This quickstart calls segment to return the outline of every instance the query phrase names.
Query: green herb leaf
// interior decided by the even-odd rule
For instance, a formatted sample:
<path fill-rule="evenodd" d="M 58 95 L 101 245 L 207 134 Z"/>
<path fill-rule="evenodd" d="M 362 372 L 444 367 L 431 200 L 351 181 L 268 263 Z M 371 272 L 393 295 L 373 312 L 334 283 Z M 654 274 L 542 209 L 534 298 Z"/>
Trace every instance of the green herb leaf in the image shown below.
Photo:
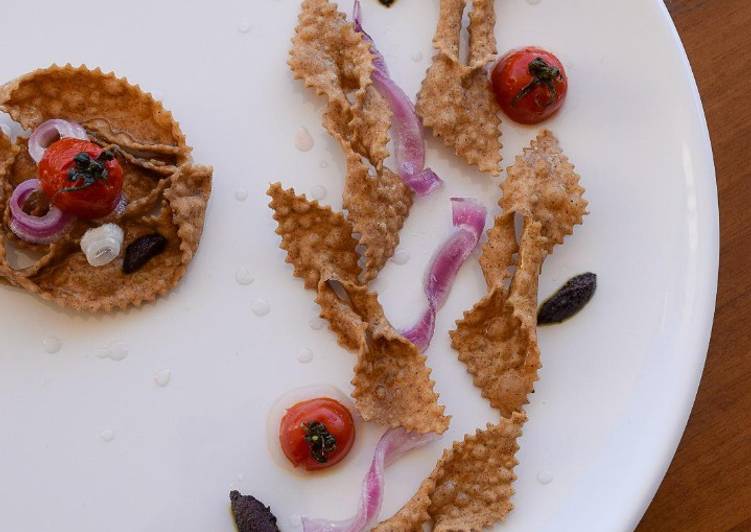
<path fill-rule="evenodd" d="M 96 159 L 92 159 L 88 153 L 82 152 L 76 155 L 73 159 L 75 167 L 68 169 L 68 180 L 78 184 L 61 189 L 61 192 L 73 192 L 85 189 L 93 185 L 99 181 L 104 181 L 109 177 L 105 162 L 111 161 L 114 157 L 113 153 L 108 150 L 104 150 Z"/>
<path fill-rule="evenodd" d="M 328 455 L 332 453 L 336 450 L 336 438 L 331 434 L 323 423 L 316 421 L 306 423 L 302 423 L 305 430 L 305 439 L 311 452 L 311 456 L 319 463 L 326 463 L 328 459 Z"/>
<path fill-rule="evenodd" d="M 557 96 L 557 91 L 554 82 L 562 77 L 559 69 L 550 65 L 542 57 L 537 57 L 528 63 L 528 71 L 533 79 L 515 95 L 512 101 L 512 106 L 516 106 L 518 102 L 532 92 L 538 85 L 544 85 L 548 90 L 549 94 L 548 101 L 543 105 L 546 107 L 553 104 Z"/>

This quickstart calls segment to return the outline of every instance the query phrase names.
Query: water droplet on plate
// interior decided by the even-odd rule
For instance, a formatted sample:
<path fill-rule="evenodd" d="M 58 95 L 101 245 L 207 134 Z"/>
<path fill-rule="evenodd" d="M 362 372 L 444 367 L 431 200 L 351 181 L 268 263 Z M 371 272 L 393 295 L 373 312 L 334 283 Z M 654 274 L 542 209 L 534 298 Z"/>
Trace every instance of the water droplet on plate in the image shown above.
<path fill-rule="evenodd" d="M 246 267 L 241 267 L 236 271 L 235 275 L 235 279 L 238 284 L 245 286 L 250 285 L 254 280 L 254 278 L 250 271 Z"/>
<path fill-rule="evenodd" d="M 529 5 L 537 5 L 541 3 L 541 0 L 526 0 Z"/>
<path fill-rule="evenodd" d="M 244 34 L 249 32 L 250 31 L 252 27 L 250 23 L 247 19 L 241 19 L 241 20 L 238 25 L 237 28 L 239 32 Z"/>
<path fill-rule="evenodd" d="M 97 357 L 103 359 L 108 358 L 114 361 L 121 361 L 125 359 L 128 355 L 128 350 L 127 345 L 121 342 L 116 342 L 108 345 L 99 349 L 97 353 Z"/>
<path fill-rule="evenodd" d="M 297 355 L 298 362 L 303 363 L 310 363 L 313 359 L 314 355 L 312 350 L 308 348 L 301 348 Z"/>
<path fill-rule="evenodd" d="M 109 358 L 115 361 L 120 361 L 124 359 L 128 356 L 128 350 L 126 345 L 121 343 L 113 345 L 110 350 Z"/>
<path fill-rule="evenodd" d="M 310 193 L 311 199 L 318 201 L 324 199 L 326 196 L 327 192 L 326 188 L 320 185 L 317 185 L 312 188 Z"/>
<path fill-rule="evenodd" d="M 322 329 L 325 325 L 325 321 L 319 317 L 315 316 L 310 319 L 309 324 L 312 330 L 318 330 Z"/>
<path fill-rule="evenodd" d="M 114 439 L 115 435 L 114 431 L 111 429 L 104 429 L 99 435 L 100 439 L 105 442 L 110 442 Z"/>
<path fill-rule="evenodd" d="M 257 316 L 263 316 L 267 315 L 270 311 L 270 305 L 265 299 L 259 298 L 252 302 L 251 308 L 252 312 Z"/>
<path fill-rule="evenodd" d="M 154 375 L 154 382 L 160 387 L 166 387 L 169 383 L 171 379 L 171 370 L 167 369 L 157 371 Z"/>
<path fill-rule="evenodd" d="M 391 259 L 395 264 L 402 265 L 406 264 L 410 258 L 410 253 L 405 250 L 397 250 L 394 254 Z"/>
<path fill-rule="evenodd" d="M 327 161 L 323 160 L 319 163 L 320 168 L 324 169 L 328 167 L 329 165 L 329 163 Z"/>
<path fill-rule="evenodd" d="M 62 346 L 62 342 L 58 337 L 54 336 L 50 336 L 42 339 L 43 348 L 47 353 L 52 354 L 59 352 Z"/>
<path fill-rule="evenodd" d="M 314 144 L 314 140 L 306 127 L 302 127 L 296 132 L 294 142 L 297 149 L 303 152 L 308 152 L 313 148 Z"/>
<path fill-rule="evenodd" d="M 553 480 L 553 474 L 548 471 L 544 470 L 537 473 L 537 479 L 540 484 L 546 485 L 552 482 Z"/>
<path fill-rule="evenodd" d="M 416 62 L 420 62 L 423 58 L 423 53 L 418 51 L 411 56 L 412 61 Z"/>
<path fill-rule="evenodd" d="M 243 474 L 239 474 L 230 482 L 230 486 L 232 489 L 236 489 L 240 487 L 240 485 L 244 479 L 245 478 Z"/>
<path fill-rule="evenodd" d="M 246 200 L 248 196 L 248 191 L 245 189 L 237 189 L 234 194 L 235 198 L 237 201 L 242 202 Z"/>

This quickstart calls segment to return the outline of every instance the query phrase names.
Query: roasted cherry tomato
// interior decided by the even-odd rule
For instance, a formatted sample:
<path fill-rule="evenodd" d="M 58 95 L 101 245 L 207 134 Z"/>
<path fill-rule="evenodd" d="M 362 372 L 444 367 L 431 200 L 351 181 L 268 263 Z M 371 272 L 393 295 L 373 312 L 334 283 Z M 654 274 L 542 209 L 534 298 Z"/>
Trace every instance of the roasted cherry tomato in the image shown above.
<path fill-rule="evenodd" d="M 499 60 L 492 73 L 491 79 L 496 98 L 503 111 L 514 121 L 525 124 L 536 124 L 550 117 L 563 105 L 568 89 L 568 80 L 563 66 L 556 56 L 546 50 L 535 47 L 529 47 L 512 51 Z"/>
<path fill-rule="evenodd" d="M 307 470 L 317 470 L 330 467 L 341 461 L 349 452 L 354 442 L 355 430 L 353 417 L 346 407 L 334 399 L 323 397 L 304 401 L 294 405 L 287 410 L 280 423 L 279 438 L 282 449 L 285 455 L 295 467 L 302 467 Z"/>
<path fill-rule="evenodd" d="M 48 146 L 39 165 L 39 176 L 43 191 L 52 203 L 64 212 L 86 219 L 100 218 L 110 213 L 116 206 L 122 192 L 123 180 L 122 168 L 111 152 L 103 150 L 95 144 L 85 140 L 64 138 Z"/>

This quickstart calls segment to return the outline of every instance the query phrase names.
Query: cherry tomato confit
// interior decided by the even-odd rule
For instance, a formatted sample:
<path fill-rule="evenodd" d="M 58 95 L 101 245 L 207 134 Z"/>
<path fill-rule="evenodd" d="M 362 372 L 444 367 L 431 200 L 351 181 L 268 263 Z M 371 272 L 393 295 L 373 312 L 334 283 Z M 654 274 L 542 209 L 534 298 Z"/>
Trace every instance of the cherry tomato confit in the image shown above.
<path fill-rule="evenodd" d="M 65 138 L 50 145 L 46 150 L 39 164 L 39 176 L 43 191 L 49 200 L 62 211 L 86 219 L 100 218 L 107 215 L 113 210 L 121 195 L 123 183 L 123 170 L 111 151 L 103 150 L 95 144 L 85 140 Z"/>
<path fill-rule="evenodd" d="M 508 117 L 517 122 L 524 124 L 535 124 L 543 121 L 559 110 L 565 100 L 568 88 L 568 80 L 563 66 L 556 56 L 546 50 L 535 47 L 527 47 L 522 49 L 511 51 L 499 60 L 492 73 L 491 78 L 494 91 L 498 103 Z"/>
<path fill-rule="evenodd" d="M 334 399 L 323 397 L 299 402 L 288 409 L 280 422 L 279 439 L 284 454 L 295 467 L 301 467 L 309 471 L 327 468 L 337 464 L 349 453 L 355 438 L 355 429 L 353 417 L 346 407 Z"/>

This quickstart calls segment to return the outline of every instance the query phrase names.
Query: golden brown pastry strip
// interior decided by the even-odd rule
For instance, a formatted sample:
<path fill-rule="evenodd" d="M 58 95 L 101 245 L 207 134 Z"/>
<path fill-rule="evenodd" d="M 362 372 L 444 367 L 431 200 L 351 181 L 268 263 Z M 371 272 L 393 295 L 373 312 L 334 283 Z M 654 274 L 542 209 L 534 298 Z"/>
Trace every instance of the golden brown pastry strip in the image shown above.
<path fill-rule="evenodd" d="M 494 34 L 495 16 L 493 0 L 441 0 L 439 19 L 433 43 L 437 51 L 418 95 L 416 109 L 425 126 L 432 128 L 434 135 L 439 137 L 470 165 L 475 165 L 482 171 L 496 175 L 500 173 L 501 152 L 499 108 L 495 100 L 485 67 L 492 59 L 496 51 Z M 471 5 L 468 64 L 463 64 L 459 56 L 462 13 Z"/>
<path fill-rule="evenodd" d="M 508 170 L 508 177 L 504 183 L 501 204 L 503 211 L 489 232 L 480 261 L 489 289 L 488 295 L 479 302 L 458 321 L 456 329 L 450 333 L 452 344 L 483 394 L 505 417 L 521 409 L 533 387 L 540 364 L 540 354 L 536 339 L 537 278 L 545 257 L 565 236 L 573 232 L 574 225 L 582 222 L 587 203 L 582 197 L 584 190 L 579 184 L 579 177 L 560 149 L 557 140 L 549 131 L 544 129 Z M 521 240 L 517 246 L 514 230 L 514 216 L 518 212 L 525 220 Z M 517 248 L 519 256 L 510 287 L 506 287 Z"/>
<path fill-rule="evenodd" d="M 481 264 L 490 292 L 457 322 L 457 330 L 450 332 L 452 343 L 482 393 L 503 416 L 499 424 L 491 426 L 446 451 L 429 478 L 424 481 L 413 498 L 396 514 L 376 527 L 377 532 L 419 532 L 424 522 L 431 520 L 436 531 L 479 531 L 502 520 L 510 510 L 517 441 L 526 418 L 522 409 L 532 388 L 540 366 L 540 353 L 536 337 L 536 317 L 538 277 L 544 258 L 564 236 L 572 232 L 574 224 L 581 223 L 586 207 L 578 176 L 560 151 L 557 141 L 548 131 L 543 131 L 511 168 L 505 184 L 502 203 L 504 210 L 488 233 L 488 240 L 483 249 Z M 517 212 L 525 216 L 520 243 L 516 242 L 513 215 Z"/>
<path fill-rule="evenodd" d="M 116 153 L 133 165 L 138 166 L 145 170 L 164 176 L 169 176 L 177 171 L 177 166 L 165 162 L 158 159 L 138 157 L 129 151 L 116 144 L 110 144 L 102 142 L 100 144 L 103 150 L 110 150 Z"/>
<path fill-rule="evenodd" d="M 302 80 L 306 86 L 327 98 L 327 107 L 324 117 L 324 124 L 331 134 L 346 139 L 359 154 L 369 159 L 378 168 L 387 156 L 388 130 L 390 126 L 390 112 L 385 100 L 372 88 L 371 75 L 373 68 L 370 46 L 346 19 L 346 15 L 336 10 L 336 5 L 326 0 L 303 0 L 289 58 L 289 65 L 296 79 Z"/>
<path fill-rule="evenodd" d="M 345 15 L 337 11 L 336 5 L 326 0 L 304 0 L 301 5 L 298 22 L 293 39 L 288 61 L 295 78 L 303 80 L 306 87 L 314 89 L 317 94 L 325 96 L 330 104 L 330 108 L 349 115 L 353 112 L 350 100 L 363 100 L 365 96 L 365 88 L 371 84 L 370 77 L 373 70 L 370 47 L 347 21 Z M 348 123 L 352 116 L 346 116 L 344 122 Z"/>
<path fill-rule="evenodd" d="M 362 417 L 390 427 L 403 427 L 408 430 L 423 433 L 430 432 L 443 433 L 448 428 L 449 418 L 444 415 L 444 407 L 438 404 L 438 396 L 434 390 L 434 383 L 431 379 L 426 357 L 410 342 L 401 336 L 388 322 L 376 295 L 363 286 L 343 282 L 339 288 L 345 292 L 344 300 L 349 308 L 342 317 L 341 306 L 326 309 L 322 306 L 321 315 L 329 320 L 333 328 L 340 329 L 345 319 L 357 316 L 359 320 L 346 336 L 351 338 L 357 333 L 357 359 L 352 382 L 354 389 L 352 396 Z M 319 295 L 331 287 L 319 287 Z M 330 297 L 316 299 L 320 305 Z M 329 283 L 337 281 L 330 279 Z"/>
<path fill-rule="evenodd" d="M 488 295 L 479 302 L 458 321 L 456 329 L 450 333 L 452 345 L 485 398 L 506 417 L 520 410 L 525 403 L 536 379 L 539 366 L 539 349 L 536 339 L 537 276 L 543 259 L 544 242 L 540 237 L 540 223 L 529 223 L 523 233 L 520 249 L 520 262 L 514 275 L 510 289 L 500 284 L 492 286 Z"/>
<path fill-rule="evenodd" d="M 323 274 L 345 282 L 356 282 L 360 269 L 357 263 L 357 256 L 354 250 L 357 242 L 352 238 L 351 224 L 340 214 L 333 212 L 330 208 L 321 206 L 315 201 L 309 201 L 304 195 L 300 196 L 295 195 L 294 189 L 284 190 L 279 182 L 269 186 L 267 193 L 271 198 L 270 206 L 278 225 L 276 232 L 282 237 L 281 248 L 287 252 L 286 261 L 294 267 L 294 275 L 304 280 L 305 288 L 317 290 Z"/>
<path fill-rule="evenodd" d="M 77 122 L 85 127 L 91 139 L 102 145 L 115 145 L 124 173 L 123 191 L 128 201 L 132 202 L 149 194 L 160 179 L 165 179 L 174 173 L 179 165 L 190 161 L 191 149 L 173 116 L 157 101 L 138 87 L 110 73 L 105 74 L 99 69 L 91 70 L 83 66 L 79 67 L 53 65 L 24 75 L 0 87 L 0 107 L 30 131 L 47 119 L 60 118 Z M 14 185 L 36 174 L 36 166 L 26 151 L 25 140 L 14 168 Z"/>
<path fill-rule="evenodd" d="M 388 322 L 376 295 L 358 283 L 359 271 L 351 225 L 342 215 L 294 193 L 293 189 L 285 190 L 278 184 L 272 184 L 269 189 L 274 217 L 278 224 L 277 232 L 282 238 L 281 248 L 287 251 L 287 262 L 292 264 L 296 276 L 303 279 L 307 288 L 316 290 L 322 317 L 328 320 L 341 345 L 356 353 L 352 395 L 362 418 L 392 427 L 400 426 L 412 431 L 442 433 L 447 429 L 449 420 L 438 400 L 425 358 L 412 344 L 396 332 Z"/>
<path fill-rule="evenodd" d="M 170 112 L 148 94 L 111 73 L 104 73 L 99 69 L 91 70 L 83 66 L 77 67 L 55 65 L 28 73 L 0 87 L 0 109 L 7 112 L 27 130 L 32 130 L 47 119 L 60 118 L 77 122 L 95 130 L 109 131 L 113 143 L 124 145 L 136 141 L 141 148 L 168 145 L 173 155 L 182 156 L 180 162 L 187 160 L 190 150 L 180 129 Z"/>
<path fill-rule="evenodd" d="M 11 139 L 0 130 L 0 205 L 4 205 L 10 197 L 13 187 L 6 181 L 6 177 L 20 148 L 17 144 L 12 143 Z M 11 271 L 7 264 L 5 247 L 0 244 L 0 282 L 6 285 L 9 281 Z"/>
<path fill-rule="evenodd" d="M 295 77 L 328 99 L 322 124 L 341 146 L 345 157 L 347 172 L 342 202 L 355 233 L 361 235 L 360 242 L 364 248 L 365 263 L 362 275 L 364 281 L 372 280 L 392 255 L 399 241 L 398 234 L 412 205 L 412 194 L 399 177 L 382 164 L 388 154 L 387 146 L 391 115 L 388 104 L 372 85 L 373 60 L 369 45 L 329 0 L 303 0 L 288 63 Z"/>
<path fill-rule="evenodd" d="M 431 521 L 435 532 L 461 531 L 480 531 L 504 519 L 512 508 L 511 498 L 514 492 L 512 484 L 516 477 L 513 470 L 517 463 L 515 455 L 518 450 L 517 440 L 521 435 L 526 416 L 515 412 L 510 418 L 503 418 L 498 424 L 490 425 L 472 435 L 466 435 L 463 441 L 454 443 L 451 448 L 445 450 L 430 476 L 423 482 L 415 495 L 392 517 L 376 526 L 374 532 L 417 532 L 422 530 L 422 524 Z"/>
<path fill-rule="evenodd" d="M 18 151 L 18 147 L 12 143 L 11 139 L 0 129 L 0 174 L 4 173 L 12 162 L 16 152 Z"/>
<path fill-rule="evenodd" d="M 542 236 L 547 239 L 546 252 L 550 253 L 555 245 L 562 244 L 565 236 L 572 234 L 575 225 L 581 224 L 586 213 L 587 201 L 583 199 L 584 190 L 579 183 L 579 177 L 570 161 L 561 151 L 558 140 L 550 131 L 544 129 L 538 135 L 508 169 L 508 176 L 502 186 L 503 192 L 501 204 L 504 213 L 518 213 L 526 218 L 538 221 L 542 224 Z"/>
<path fill-rule="evenodd" d="M 361 235 L 359 243 L 364 246 L 365 261 L 362 280 L 366 282 L 374 279 L 387 260 L 393 255 L 399 242 L 399 233 L 409 213 L 412 202 L 412 193 L 397 174 L 384 167 L 377 176 L 370 174 L 367 167 L 358 155 L 351 151 L 347 156 L 347 177 L 344 190 L 343 205 L 347 212 L 347 218 L 352 224 L 354 232 Z"/>
<path fill-rule="evenodd" d="M 504 212 L 496 218 L 493 226 L 487 231 L 487 239 L 482 248 L 482 253 L 479 260 L 488 287 L 505 285 L 513 275 L 513 268 L 519 249 L 516 239 L 514 212 Z"/>

